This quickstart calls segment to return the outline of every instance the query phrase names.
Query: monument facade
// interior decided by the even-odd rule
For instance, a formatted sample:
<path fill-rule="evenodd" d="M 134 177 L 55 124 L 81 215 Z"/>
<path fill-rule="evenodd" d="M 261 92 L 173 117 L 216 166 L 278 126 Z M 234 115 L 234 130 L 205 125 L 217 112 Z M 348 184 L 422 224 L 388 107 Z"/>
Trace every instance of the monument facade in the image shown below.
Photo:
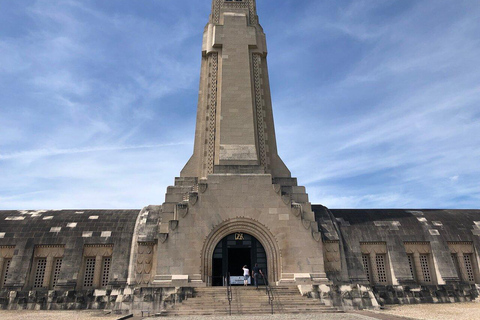
<path fill-rule="evenodd" d="M 228 248 L 222 255 L 223 262 L 217 261 L 218 267 L 213 266 L 212 255 L 218 243 L 231 234 L 247 234 L 257 240 L 262 246 L 266 255 L 260 262 L 272 283 L 327 283 L 323 262 L 321 237 L 304 187 L 298 185 L 277 153 L 266 58 L 267 54 L 265 35 L 259 24 L 254 1 L 213 1 L 211 15 L 203 36 L 201 74 L 194 149 L 193 154 L 172 187 L 168 188 L 165 201 L 159 211 L 159 220 L 151 219 L 152 228 L 148 228 L 149 232 L 139 232 L 138 237 L 144 241 L 154 241 L 158 236 L 156 271 L 152 284 L 161 286 L 182 285 L 207 285 L 228 272 L 239 273 L 243 265 L 259 261 L 256 253 Z M 240 261 L 234 265 L 228 264 L 229 256 L 234 256 L 244 253 L 244 262 Z M 244 249 L 254 249 L 246 245 Z M 145 214 L 148 220 L 149 210 Z"/>
<path fill-rule="evenodd" d="M 211 15 L 204 31 L 197 117 L 193 155 L 167 191 L 162 205 L 152 205 L 139 210 L 76 210 L 0 211 L 0 307 L 12 309 L 106 308 L 120 310 L 161 309 L 174 300 L 180 300 L 195 288 L 225 285 L 225 279 L 242 274 L 241 266 L 258 264 L 264 271 L 269 285 L 298 287 L 301 293 L 331 305 L 347 308 L 360 308 L 390 303 L 447 302 L 472 300 L 478 298 L 480 278 L 480 210 L 425 210 L 415 209 L 395 210 L 381 209 L 349 210 L 331 209 L 310 203 L 305 188 L 299 185 L 279 156 L 277 150 L 268 75 L 266 38 L 257 16 L 255 0 L 213 0 Z"/>

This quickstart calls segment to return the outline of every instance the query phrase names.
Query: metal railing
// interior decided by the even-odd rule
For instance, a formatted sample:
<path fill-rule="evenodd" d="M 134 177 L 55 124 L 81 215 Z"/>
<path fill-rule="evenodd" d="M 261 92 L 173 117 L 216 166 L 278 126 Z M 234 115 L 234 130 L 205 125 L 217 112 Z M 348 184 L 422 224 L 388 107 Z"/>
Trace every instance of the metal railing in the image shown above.
<path fill-rule="evenodd" d="M 229 314 L 231 317 L 232 312 L 232 308 L 231 304 L 233 299 L 231 283 L 230 282 L 230 273 L 227 273 L 227 274 L 224 279 L 224 283 L 226 286 L 227 292 L 227 298 L 229 305 Z"/>
<path fill-rule="evenodd" d="M 263 273 L 261 273 L 262 277 L 266 287 L 266 293 L 268 297 L 269 304 L 271 309 L 271 314 L 274 314 L 274 296 L 273 291 L 267 279 Z"/>

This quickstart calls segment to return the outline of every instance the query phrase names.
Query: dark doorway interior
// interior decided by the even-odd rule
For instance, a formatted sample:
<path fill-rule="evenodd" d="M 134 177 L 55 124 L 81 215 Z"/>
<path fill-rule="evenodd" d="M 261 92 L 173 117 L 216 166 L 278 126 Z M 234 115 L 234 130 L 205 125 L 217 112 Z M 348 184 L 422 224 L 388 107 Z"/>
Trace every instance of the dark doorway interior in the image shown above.
<path fill-rule="evenodd" d="M 242 267 L 246 264 L 251 271 L 256 262 L 266 276 L 267 274 L 267 263 L 265 250 L 259 241 L 251 235 L 240 233 L 236 233 L 223 238 L 216 247 L 212 259 L 212 286 L 220 286 L 224 285 L 224 279 L 229 274 L 232 276 L 242 276 L 243 272 Z M 263 280 L 260 278 L 260 284 L 263 284 Z"/>
<path fill-rule="evenodd" d="M 251 271 L 251 248 L 228 248 L 228 272 L 233 276 L 243 276 L 243 266 L 246 265 Z"/>

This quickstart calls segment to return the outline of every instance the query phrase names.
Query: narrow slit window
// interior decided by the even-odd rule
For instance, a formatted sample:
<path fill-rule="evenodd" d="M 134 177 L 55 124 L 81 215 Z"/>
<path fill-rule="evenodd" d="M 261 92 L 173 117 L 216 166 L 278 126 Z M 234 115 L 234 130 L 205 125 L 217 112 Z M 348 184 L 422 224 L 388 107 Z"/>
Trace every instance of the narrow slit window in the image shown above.
<path fill-rule="evenodd" d="M 102 280 L 101 285 L 102 287 L 106 287 L 108 285 L 110 272 L 111 262 L 111 257 L 107 257 L 103 259 L 102 276 Z"/>
<path fill-rule="evenodd" d="M 378 279 L 379 283 L 387 283 L 386 261 L 386 256 L 383 254 L 377 254 L 376 257 L 376 264 L 378 276 Z"/>
<path fill-rule="evenodd" d="M 470 254 L 464 254 L 464 259 L 465 269 L 467 274 L 468 282 L 475 282 L 475 280 L 472 262 L 472 255 Z"/>
<path fill-rule="evenodd" d="M 432 281 L 431 276 L 429 263 L 428 259 L 428 255 L 420 255 L 420 263 L 422 271 L 423 278 L 424 282 L 429 283 Z"/>
<path fill-rule="evenodd" d="M 35 273 L 34 278 L 33 288 L 42 288 L 44 284 L 45 275 L 47 260 L 46 258 L 41 258 L 37 260 L 36 269 Z"/>
<path fill-rule="evenodd" d="M 410 270 L 410 272 L 412 277 L 416 282 L 416 276 L 414 264 L 414 259 L 413 255 L 409 254 L 408 253 L 407 257 Z"/>
<path fill-rule="evenodd" d="M 4 263 L 2 282 L 2 288 L 5 287 L 8 277 L 10 267 L 11 263 L 11 259 L 7 259 Z"/>
<path fill-rule="evenodd" d="M 63 260 L 62 258 L 58 258 L 60 259 L 56 259 L 55 262 L 53 271 L 52 282 L 52 288 L 55 288 L 56 285 L 58 280 L 62 264 Z"/>
<path fill-rule="evenodd" d="M 369 260 L 369 255 L 367 254 L 363 254 L 362 257 L 363 267 L 367 277 L 368 280 L 371 284 L 371 274 Z"/>
<path fill-rule="evenodd" d="M 83 283 L 84 287 L 93 287 L 94 278 L 95 268 L 95 258 L 87 258 L 85 264 L 84 282 Z"/>

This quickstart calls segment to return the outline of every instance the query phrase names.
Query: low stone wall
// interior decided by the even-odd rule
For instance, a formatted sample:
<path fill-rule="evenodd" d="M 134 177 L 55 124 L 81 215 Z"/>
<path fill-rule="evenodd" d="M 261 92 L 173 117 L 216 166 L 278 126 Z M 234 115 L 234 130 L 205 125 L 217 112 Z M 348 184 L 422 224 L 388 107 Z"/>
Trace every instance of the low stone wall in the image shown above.
<path fill-rule="evenodd" d="M 299 286 L 301 293 L 312 298 L 320 299 L 324 303 L 329 306 L 337 307 L 346 310 L 379 308 L 386 305 L 403 304 L 442 303 L 467 302 L 478 300 L 480 295 L 480 286 L 476 285 L 461 284 L 457 284 L 430 286 L 416 285 L 418 286 L 378 286 L 370 287 L 352 284 L 353 285 L 330 285 L 308 286 Z"/>
<path fill-rule="evenodd" d="M 110 310 L 117 313 L 139 313 L 143 310 L 148 310 L 155 314 L 167 310 L 176 304 L 193 296 L 193 288 L 146 288 L 133 288 L 102 290 L 64 291 L 47 290 L 27 291 L 10 291 L 4 290 L 0 291 L 0 309 L 7 310 Z M 371 287 L 352 284 L 350 285 L 309 285 L 299 286 L 300 292 L 314 299 L 318 299 L 327 306 L 337 307 L 344 310 L 365 309 L 375 309 L 386 305 L 401 304 L 442 303 L 465 302 L 478 300 L 480 295 L 480 286 L 476 285 L 457 284 L 436 286 L 377 286 Z"/>
<path fill-rule="evenodd" d="M 10 291 L 4 290 L 0 291 L 0 309 L 7 310 L 83 310 L 88 309 L 111 310 L 117 313 L 122 313 L 146 310 L 154 312 L 160 312 L 185 299 L 192 296 L 193 288 L 126 288 L 124 289 L 96 290 L 70 291 L 41 290 L 33 291 Z"/>

